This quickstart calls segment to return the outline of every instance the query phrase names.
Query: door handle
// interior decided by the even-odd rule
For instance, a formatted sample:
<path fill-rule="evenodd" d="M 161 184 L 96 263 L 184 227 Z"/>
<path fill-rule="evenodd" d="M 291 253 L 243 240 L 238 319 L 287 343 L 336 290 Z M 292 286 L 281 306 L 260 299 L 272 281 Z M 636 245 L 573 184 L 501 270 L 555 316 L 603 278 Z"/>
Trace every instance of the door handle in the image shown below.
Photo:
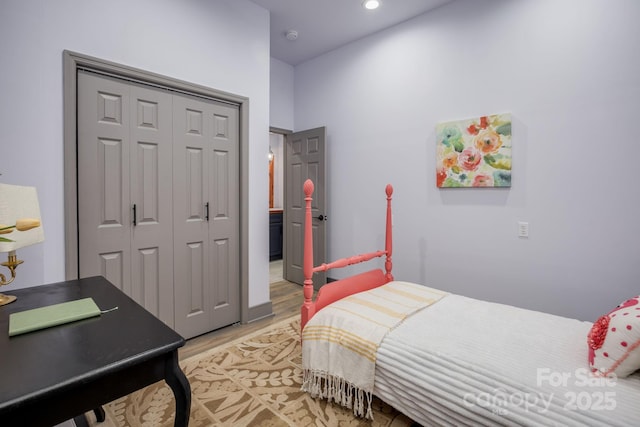
<path fill-rule="evenodd" d="M 133 212 L 133 226 L 136 226 L 137 224 L 137 213 L 136 204 L 133 204 L 132 210 Z"/>
<path fill-rule="evenodd" d="M 328 220 L 328 216 L 321 214 L 316 218 L 321 221 L 326 221 Z"/>
<path fill-rule="evenodd" d="M 209 202 L 206 202 L 205 207 L 205 218 L 208 223 L 209 220 Z"/>

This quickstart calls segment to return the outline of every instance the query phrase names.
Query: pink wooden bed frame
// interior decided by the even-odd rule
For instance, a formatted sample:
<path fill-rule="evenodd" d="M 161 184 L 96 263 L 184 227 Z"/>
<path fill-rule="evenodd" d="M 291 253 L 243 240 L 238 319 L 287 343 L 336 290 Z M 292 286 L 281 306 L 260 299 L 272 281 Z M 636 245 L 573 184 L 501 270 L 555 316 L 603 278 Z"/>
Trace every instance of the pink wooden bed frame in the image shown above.
<path fill-rule="evenodd" d="M 367 253 L 340 259 L 328 264 L 324 263 L 314 268 L 313 260 L 312 210 L 311 206 L 314 183 L 308 178 L 303 185 L 305 197 L 305 212 L 303 273 L 305 278 L 303 287 L 304 301 L 301 310 L 301 331 L 314 314 L 324 307 L 347 296 L 380 286 L 393 280 L 392 271 L 392 215 L 391 204 L 393 188 L 389 183 L 385 189 L 387 198 L 386 219 L 385 250 Z M 312 279 L 313 273 L 365 262 L 384 255 L 386 256 L 385 266 L 386 274 L 380 269 L 375 269 L 323 285 L 318 293 L 314 302 L 313 298 L 313 283 Z"/>

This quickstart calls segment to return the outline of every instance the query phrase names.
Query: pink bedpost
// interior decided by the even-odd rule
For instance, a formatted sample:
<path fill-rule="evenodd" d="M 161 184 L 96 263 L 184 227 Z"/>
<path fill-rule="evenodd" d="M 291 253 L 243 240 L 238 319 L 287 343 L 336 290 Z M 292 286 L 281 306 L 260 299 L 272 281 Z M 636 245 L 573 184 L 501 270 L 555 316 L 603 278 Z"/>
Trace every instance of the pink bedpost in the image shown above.
<path fill-rule="evenodd" d="M 304 243 L 303 273 L 305 278 L 303 288 L 304 302 L 301 308 L 301 332 L 307 322 L 315 314 L 315 306 L 312 301 L 313 293 L 313 283 L 312 279 L 313 273 L 313 258 L 312 225 L 312 214 L 311 210 L 312 194 L 314 190 L 314 183 L 308 178 L 304 183 L 303 188 L 305 195 L 305 206 Z"/>
<path fill-rule="evenodd" d="M 387 197 L 386 225 L 386 234 L 385 243 L 386 259 L 385 264 L 386 276 L 387 280 L 391 281 L 393 280 L 392 269 L 392 212 L 391 203 L 393 191 L 393 188 L 391 184 L 388 184 L 385 189 Z"/>

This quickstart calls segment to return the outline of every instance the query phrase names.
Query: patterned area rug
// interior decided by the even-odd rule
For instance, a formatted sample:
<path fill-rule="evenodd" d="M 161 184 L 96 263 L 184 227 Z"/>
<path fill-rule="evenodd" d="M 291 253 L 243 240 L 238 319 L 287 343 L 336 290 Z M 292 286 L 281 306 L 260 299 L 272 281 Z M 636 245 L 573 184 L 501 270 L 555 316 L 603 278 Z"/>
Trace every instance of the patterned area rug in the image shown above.
<path fill-rule="evenodd" d="M 190 427 L 211 426 L 369 426 L 403 427 L 412 425 L 412 421 L 378 399 L 374 399 L 374 421 L 356 418 L 350 410 L 312 398 L 300 390 L 302 378 L 299 316 L 282 321 L 232 342 L 184 360 L 180 364 L 191 385 L 192 399 Z M 174 405 L 173 394 L 165 382 L 160 382 L 104 406 L 108 419 L 103 423 L 96 423 L 90 420 L 90 425 L 104 427 L 173 427 Z"/>

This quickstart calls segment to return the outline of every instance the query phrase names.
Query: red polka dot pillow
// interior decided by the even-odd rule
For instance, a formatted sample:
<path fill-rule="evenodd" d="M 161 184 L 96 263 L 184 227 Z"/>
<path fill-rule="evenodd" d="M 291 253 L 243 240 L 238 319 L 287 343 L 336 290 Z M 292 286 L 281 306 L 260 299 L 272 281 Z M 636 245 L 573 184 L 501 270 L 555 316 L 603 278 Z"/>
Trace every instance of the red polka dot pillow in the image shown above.
<path fill-rule="evenodd" d="M 593 325 L 588 335 L 589 357 L 589 362 L 592 372 L 598 375 L 607 376 L 613 374 L 619 377 L 625 377 L 640 369 L 640 295 L 624 302 L 609 313 L 599 318 Z"/>

